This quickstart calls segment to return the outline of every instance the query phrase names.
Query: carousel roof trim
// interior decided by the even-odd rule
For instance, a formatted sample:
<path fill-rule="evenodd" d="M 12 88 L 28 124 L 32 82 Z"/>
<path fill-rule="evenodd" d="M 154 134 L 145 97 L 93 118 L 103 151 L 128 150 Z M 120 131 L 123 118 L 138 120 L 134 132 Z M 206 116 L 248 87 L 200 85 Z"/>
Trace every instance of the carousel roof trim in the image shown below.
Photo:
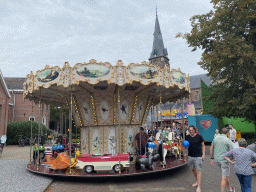
<path fill-rule="evenodd" d="M 98 62 L 92 58 L 88 63 L 78 63 L 71 67 L 68 62 L 65 62 L 62 68 L 59 66 L 55 66 L 51 67 L 48 65 L 43 69 L 36 72 L 34 76 L 32 71 L 26 78 L 23 84 L 23 93 L 25 98 L 32 97 L 34 91 L 41 91 L 41 89 L 50 87 L 59 88 L 65 91 L 70 91 L 72 86 L 81 85 L 81 83 L 88 83 L 89 87 L 96 86 L 101 82 L 105 82 L 109 85 L 114 84 L 118 86 L 124 86 L 129 84 L 134 85 L 136 81 L 141 85 L 147 85 L 154 84 L 158 87 L 157 90 L 164 89 L 163 93 L 168 95 L 173 94 L 173 89 L 178 89 L 185 93 L 189 93 L 190 89 L 189 75 L 184 74 L 180 69 L 170 69 L 167 67 L 161 69 L 157 66 L 149 64 L 145 61 L 136 64 L 132 63 L 125 67 L 124 63 L 119 59 L 114 67 L 110 62 Z M 175 93 L 176 95 L 180 93 Z M 141 90 L 139 89 L 135 91 Z"/>

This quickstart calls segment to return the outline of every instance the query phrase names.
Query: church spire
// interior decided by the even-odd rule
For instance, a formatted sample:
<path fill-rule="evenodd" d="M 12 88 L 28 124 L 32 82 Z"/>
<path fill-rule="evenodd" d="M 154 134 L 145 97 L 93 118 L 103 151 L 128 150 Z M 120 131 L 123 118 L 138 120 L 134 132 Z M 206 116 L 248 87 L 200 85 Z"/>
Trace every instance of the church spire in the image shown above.
<path fill-rule="evenodd" d="M 162 61 L 164 60 L 168 62 L 166 64 L 170 65 L 169 64 L 169 62 L 167 50 L 164 46 L 162 35 L 160 28 L 160 26 L 157 13 L 157 6 L 156 9 L 156 15 L 155 26 L 155 30 L 153 34 L 154 35 L 153 44 L 152 53 L 151 51 L 150 57 L 149 59 L 150 63 L 154 63 L 157 64 L 157 62 L 156 58 L 164 58 L 160 60 Z M 162 68 L 161 65 L 160 67 Z"/>

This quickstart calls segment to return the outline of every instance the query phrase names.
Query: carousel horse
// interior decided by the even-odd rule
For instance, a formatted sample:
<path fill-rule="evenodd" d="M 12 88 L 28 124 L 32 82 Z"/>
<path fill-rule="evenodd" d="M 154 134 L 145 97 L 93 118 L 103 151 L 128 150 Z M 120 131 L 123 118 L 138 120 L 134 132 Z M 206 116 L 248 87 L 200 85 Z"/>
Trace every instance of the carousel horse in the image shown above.
<path fill-rule="evenodd" d="M 163 132 L 158 132 L 155 137 L 156 140 L 158 141 L 159 140 L 163 141 L 165 138 L 163 134 L 161 133 Z"/>
<path fill-rule="evenodd" d="M 169 132 L 168 136 L 168 140 L 171 141 L 175 139 L 175 135 L 174 132 Z"/>
<path fill-rule="evenodd" d="M 45 153 L 44 146 L 40 144 L 39 147 L 39 162 L 45 158 Z M 35 163 L 38 157 L 38 145 L 36 144 L 32 147 L 33 153 L 33 160 Z"/>
<path fill-rule="evenodd" d="M 172 148 L 172 152 L 175 156 L 177 160 L 178 154 L 180 159 L 181 159 L 181 154 L 183 151 L 182 147 L 178 144 L 176 142 Z"/>
<path fill-rule="evenodd" d="M 171 147 L 169 143 L 167 142 L 163 142 L 162 146 L 163 148 L 163 164 L 166 165 L 165 157 L 166 157 L 168 151 Z"/>

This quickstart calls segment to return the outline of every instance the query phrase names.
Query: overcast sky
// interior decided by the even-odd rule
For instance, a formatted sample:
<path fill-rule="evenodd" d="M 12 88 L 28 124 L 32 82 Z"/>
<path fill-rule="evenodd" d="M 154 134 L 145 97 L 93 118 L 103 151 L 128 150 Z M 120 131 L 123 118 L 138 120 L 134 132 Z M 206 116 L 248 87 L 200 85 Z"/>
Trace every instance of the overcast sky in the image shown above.
<path fill-rule="evenodd" d="M 89 62 L 90 59 L 95 59 L 100 62 L 109 62 L 114 66 L 118 60 L 122 60 L 124 64 L 147 62 L 152 50 L 156 11 L 156 3 L 164 45 L 167 49 L 171 68 L 180 68 L 182 72 L 188 73 L 192 75 L 207 73 L 196 64 L 200 59 L 202 51 L 191 52 L 192 48 L 191 49 L 183 38 L 174 38 L 178 32 L 189 32 L 191 29 L 191 24 L 189 20 L 193 15 L 208 13 L 213 7 L 209 0 L 95 0 L 21 0 L 0 0 L 0 14 L 1 20 L 0 25 L 1 51 L 0 68 L 4 77 L 24 77 L 32 71 L 35 73 L 38 70 L 42 69 L 47 65 L 54 66 L 58 65 L 62 67 L 67 60 L 72 67 L 77 63 Z"/>

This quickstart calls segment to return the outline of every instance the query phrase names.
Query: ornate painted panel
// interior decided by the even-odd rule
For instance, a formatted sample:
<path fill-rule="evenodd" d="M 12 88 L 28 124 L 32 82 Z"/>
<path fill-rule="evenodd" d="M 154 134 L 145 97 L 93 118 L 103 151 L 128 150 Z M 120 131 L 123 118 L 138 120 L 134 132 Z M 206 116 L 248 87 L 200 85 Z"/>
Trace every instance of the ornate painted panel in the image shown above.
<path fill-rule="evenodd" d="M 132 67 L 130 71 L 131 74 L 136 77 L 144 79 L 152 79 L 156 78 L 159 74 L 157 69 L 156 67 L 152 67 L 144 65 L 138 65 L 133 67 Z"/>
<path fill-rule="evenodd" d="M 110 67 L 108 66 L 97 64 L 88 64 L 86 65 L 82 65 L 77 68 L 76 73 L 81 76 L 88 78 L 97 78 L 105 76 L 109 74 L 110 72 Z"/>

